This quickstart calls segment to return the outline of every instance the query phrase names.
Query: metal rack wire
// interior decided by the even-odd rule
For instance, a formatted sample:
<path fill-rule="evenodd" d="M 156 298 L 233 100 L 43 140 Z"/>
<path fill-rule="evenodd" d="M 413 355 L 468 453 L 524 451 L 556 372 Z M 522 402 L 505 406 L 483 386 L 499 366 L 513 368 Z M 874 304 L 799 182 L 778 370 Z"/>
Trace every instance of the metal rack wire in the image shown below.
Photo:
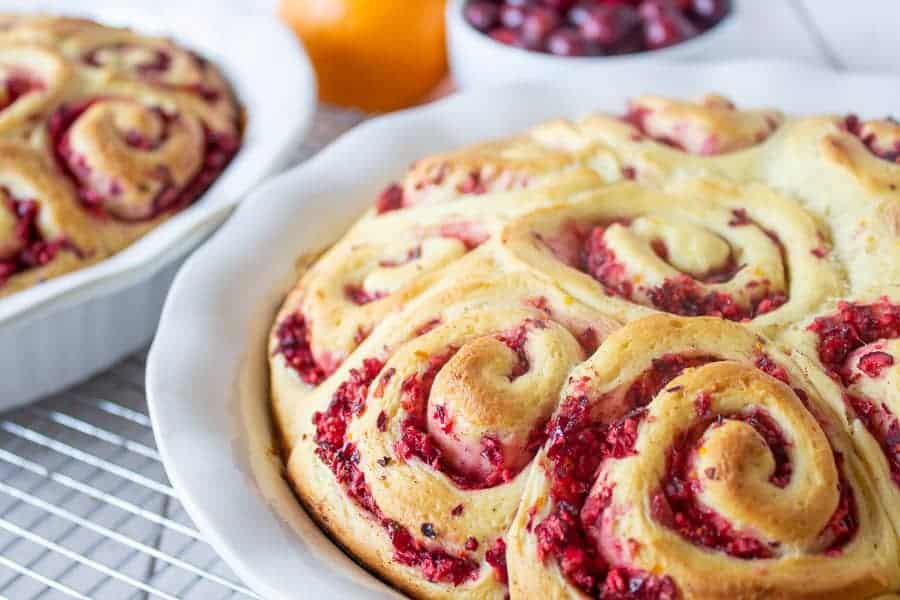
<path fill-rule="evenodd" d="M 29 600 L 70 599 L 111 600 L 160 598 L 166 600 L 242 598 L 258 598 L 223 563 L 191 523 L 168 482 L 155 444 L 144 393 L 145 350 L 80 386 L 27 407 L 0 415 L 0 600 Z M 361 119 L 360 114 L 321 107 L 304 145 L 296 150 L 296 162 L 302 161 Z"/>

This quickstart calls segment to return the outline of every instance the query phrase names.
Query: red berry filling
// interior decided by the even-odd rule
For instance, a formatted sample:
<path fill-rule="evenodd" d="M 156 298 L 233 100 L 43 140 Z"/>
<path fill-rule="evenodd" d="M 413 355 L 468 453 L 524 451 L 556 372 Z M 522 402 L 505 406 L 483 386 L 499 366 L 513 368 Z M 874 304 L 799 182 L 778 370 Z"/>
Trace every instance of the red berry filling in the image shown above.
<path fill-rule="evenodd" d="M 394 550 L 394 559 L 401 564 L 418 568 L 427 580 L 458 585 L 477 578 L 479 567 L 477 563 L 465 554 L 454 555 L 437 546 L 429 545 L 415 538 L 407 528 L 385 516 L 378 506 L 358 466 L 359 453 L 354 444 L 346 441 L 346 430 L 350 420 L 365 412 L 367 395 L 370 386 L 384 366 L 380 360 L 371 358 L 364 360 L 360 369 L 351 369 L 349 379 L 341 384 L 335 392 L 326 412 L 316 412 L 312 420 L 316 428 L 315 440 L 318 445 L 316 453 L 320 460 L 332 470 L 337 480 L 356 503 L 380 523 L 390 537 Z M 422 524 L 423 532 L 430 532 L 425 537 L 437 537 L 432 524 Z"/>
<path fill-rule="evenodd" d="M 404 193 L 403 188 L 395 182 L 388 185 L 379 195 L 376 200 L 375 207 L 376 214 L 382 214 L 403 208 L 404 204 Z"/>
<path fill-rule="evenodd" d="M 0 111 L 12 105 L 21 97 L 31 92 L 42 91 L 46 88 L 44 82 L 36 78 L 29 73 L 22 71 L 15 71 L 3 81 L 6 94 L 3 102 L 0 106 Z"/>
<path fill-rule="evenodd" d="M 654 577 L 641 572 L 612 568 L 599 553 L 587 531 L 608 502 L 613 489 L 607 488 L 604 498 L 591 497 L 589 506 L 585 506 L 599 467 L 604 460 L 622 458 L 633 454 L 639 424 L 647 416 L 646 406 L 668 383 L 686 369 L 718 360 L 709 356 L 666 355 L 652 361 L 652 367 L 640 374 L 625 392 L 624 413 L 607 422 L 594 420 L 589 398 L 584 394 L 571 395 L 565 399 L 557 415 L 547 426 L 548 435 L 547 452 L 552 498 L 556 504 L 550 515 L 534 528 L 538 541 L 538 553 L 542 560 L 553 556 L 571 582 L 585 593 L 591 595 L 601 594 L 607 588 L 619 590 L 622 577 L 628 574 L 628 579 L 642 582 L 628 598 L 660 598 L 675 597 L 674 585 L 668 577 Z"/>
<path fill-rule="evenodd" d="M 171 174 L 165 165 L 160 164 L 154 176 L 165 184 L 154 199 L 148 213 L 142 219 L 152 219 L 167 211 L 177 211 L 189 205 L 212 185 L 240 148 L 240 138 L 230 134 L 213 132 L 204 127 L 205 143 L 203 162 L 200 168 L 188 182 L 179 188 L 171 182 Z M 78 195 L 84 206 L 97 216 L 111 216 L 104 208 L 106 194 L 121 194 L 121 185 L 113 181 L 106 192 L 100 193 L 90 185 L 91 168 L 85 158 L 73 150 L 67 133 L 79 116 L 96 103 L 103 102 L 105 98 L 99 97 L 68 106 L 62 106 L 49 119 L 48 128 L 59 168 L 76 184 Z M 162 134 L 159 138 L 150 140 L 134 132 L 124 132 L 125 143 L 136 150 L 152 150 L 164 143 L 168 126 L 171 121 L 178 118 L 156 107 L 147 107 L 163 121 Z"/>
<path fill-rule="evenodd" d="M 152 49 L 124 42 L 96 46 L 83 54 L 81 58 L 85 64 L 95 67 L 100 67 L 105 64 L 104 55 L 109 53 L 124 54 L 130 53 L 139 54 L 144 54 L 144 60 L 132 63 L 136 71 L 143 77 L 150 80 L 155 79 L 168 70 L 171 64 L 171 55 L 159 49 Z"/>
<path fill-rule="evenodd" d="M 767 413 L 758 410 L 747 413 L 726 416 L 705 414 L 691 429 L 681 434 L 669 452 L 667 469 L 668 477 L 662 482 L 660 491 L 652 498 L 651 502 L 655 519 L 697 545 L 724 552 L 731 556 L 747 559 L 773 557 L 772 548 L 767 544 L 751 536 L 735 531 L 729 522 L 714 511 L 703 506 L 697 501 L 697 495 L 702 489 L 702 482 L 694 472 L 694 457 L 702 441 L 702 436 L 707 429 L 719 427 L 727 420 L 740 420 L 752 426 L 766 442 L 775 460 L 775 469 L 770 479 L 771 484 L 784 488 L 790 481 L 792 468 L 787 451 L 789 444 L 780 429 Z M 712 472 L 703 474 L 710 479 L 715 479 L 716 474 Z"/>
<path fill-rule="evenodd" d="M 473 490 L 490 488 L 508 482 L 516 476 L 522 467 L 514 469 L 508 467 L 503 445 L 495 435 L 486 434 L 481 437 L 480 455 L 492 467 L 488 473 L 472 473 L 462 471 L 448 461 L 440 444 L 429 432 L 427 414 L 431 389 L 437 374 L 456 352 L 456 348 L 452 347 L 442 354 L 431 356 L 425 372 L 409 375 L 401 385 L 402 405 L 407 414 L 401 425 L 401 436 L 395 443 L 395 451 L 406 460 L 417 459 L 435 470 L 442 472 L 460 488 Z M 497 339 L 507 345 L 517 355 L 517 360 L 508 376 L 512 380 L 526 373 L 531 367 L 524 349 L 530 327 L 544 327 L 541 321 L 530 321 L 517 328 L 497 335 Z M 533 456 L 545 440 L 544 423 L 537 423 L 527 441 L 526 450 Z M 434 408 L 435 420 L 447 434 L 453 431 L 453 419 L 445 406 L 437 404 Z"/>
<path fill-rule="evenodd" d="M 817 318 L 809 325 L 808 330 L 815 333 L 819 339 L 817 351 L 821 362 L 832 376 L 842 381 L 845 386 L 849 386 L 853 380 L 851 372 L 846 363 L 850 354 L 859 348 L 879 340 L 900 338 L 900 305 L 892 304 L 886 296 L 875 303 L 866 305 L 849 302 L 839 302 L 837 314 Z"/>
<path fill-rule="evenodd" d="M 506 560 L 506 546 L 505 541 L 501 538 L 497 538 L 493 546 L 485 552 L 485 560 L 493 569 L 498 580 L 505 585 L 508 583 L 508 574 Z"/>
<path fill-rule="evenodd" d="M 628 274 L 627 266 L 617 259 L 614 251 L 608 247 L 604 239 L 606 227 L 598 226 L 591 229 L 584 240 L 582 248 L 581 270 L 589 274 L 603 286 L 606 292 L 633 301 L 636 289 L 644 292 L 652 305 L 659 310 L 684 316 L 716 316 L 735 321 L 748 320 L 776 309 L 788 301 L 785 293 L 772 291 L 752 299 L 748 306 L 739 305 L 731 295 L 717 291 L 707 291 L 693 277 L 682 275 L 668 279 L 661 285 L 651 288 L 635 285 Z M 730 280 L 741 267 L 731 257 L 727 264 L 701 278 L 702 283 L 720 283 Z M 664 261 L 668 256 L 668 250 L 664 247 L 656 252 Z M 768 283 L 763 281 L 750 283 L 768 287 Z"/>
<path fill-rule="evenodd" d="M 852 372 L 852 365 L 848 364 L 852 353 L 858 349 L 881 340 L 900 338 L 900 305 L 893 304 L 887 297 L 882 297 L 878 302 L 866 305 L 840 301 L 837 313 L 817 318 L 807 328 L 819 337 L 817 349 L 820 361 L 832 377 L 846 387 L 850 386 L 859 375 Z M 893 480 L 900 486 L 900 419 L 884 404 L 845 391 L 844 398 L 846 403 L 880 445 L 888 463 Z M 862 356 L 856 366 L 868 377 L 879 377 L 882 370 L 893 365 L 895 357 L 885 352 L 875 351 Z"/>
<path fill-rule="evenodd" d="M 900 486 L 900 420 L 892 413 L 887 405 L 883 403 L 879 406 L 868 399 L 849 393 L 844 393 L 844 400 L 853 410 L 856 416 L 879 443 L 888 462 L 892 478 L 896 484 Z"/>
<path fill-rule="evenodd" d="M 4 205 L 0 210 L 8 210 L 13 214 L 17 221 L 15 226 L 14 235 L 17 241 L 16 245 L 19 249 L 15 254 L 0 259 L 0 288 L 4 285 L 10 277 L 27 270 L 45 265 L 54 259 L 60 250 L 75 250 L 66 239 L 61 239 L 49 241 L 45 239 L 37 224 L 40 208 L 39 204 L 34 200 L 25 200 L 14 198 L 7 189 L 3 187 Z"/>
<path fill-rule="evenodd" d="M 866 134 L 863 130 L 863 124 L 856 115 L 851 114 L 844 119 L 842 126 L 845 130 L 860 139 L 872 154 L 886 161 L 894 163 L 900 163 L 900 141 L 895 142 L 891 148 L 882 148 L 878 143 L 878 141 L 874 133 L 870 133 Z M 888 118 L 890 122 L 897 123 L 893 118 Z"/>
<path fill-rule="evenodd" d="M 303 314 L 299 310 L 289 316 L 280 323 L 276 332 L 277 346 L 273 354 L 282 354 L 286 362 L 300 377 L 306 384 L 317 385 L 326 379 L 336 368 L 337 364 L 328 366 L 319 363 L 314 356 L 311 349 L 311 330 Z"/>
<path fill-rule="evenodd" d="M 345 286 L 345 294 L 350 301 L 357 305 L 365 305 L 382 298 L 386 297 L 389 293 L 381 291 L 370 292 L 360 285 L 349 284 Z"/>

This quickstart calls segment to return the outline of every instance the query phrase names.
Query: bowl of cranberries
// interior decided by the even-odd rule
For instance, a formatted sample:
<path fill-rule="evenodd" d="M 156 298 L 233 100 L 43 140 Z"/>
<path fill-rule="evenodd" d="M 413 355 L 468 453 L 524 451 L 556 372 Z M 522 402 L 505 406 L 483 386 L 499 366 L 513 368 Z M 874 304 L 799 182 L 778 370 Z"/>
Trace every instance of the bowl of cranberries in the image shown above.
<path fill-rule="evenodd" d="M 586 65 L 623 63 L 652 59 L 679 59 L 702 55 L 727 34 L 733 21 L 737 0 L 450 0 L 447 11 L 450 58 L 456 82 L 462 86 L 539 78 L 567 77 Z"/>

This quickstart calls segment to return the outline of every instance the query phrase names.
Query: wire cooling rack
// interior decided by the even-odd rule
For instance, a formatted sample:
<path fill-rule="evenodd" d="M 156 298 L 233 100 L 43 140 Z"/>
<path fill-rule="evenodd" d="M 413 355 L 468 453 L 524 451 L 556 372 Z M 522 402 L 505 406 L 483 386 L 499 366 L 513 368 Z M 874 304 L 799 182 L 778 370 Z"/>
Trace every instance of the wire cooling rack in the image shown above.
<path fill-rule="evenodd" d="M 144 393 L 146 349 L 82 385 L 32 405 L 0 415 L 0 600 L 88 599 L 93 600 L 257 598 L 219 558 L 190 521 L 169 484 L 155 444 Z M 319 110 L 305 144 L 296 150 L 295 163 L 303 160 L 360 120 L 360 114 L 323 107 Z"/>

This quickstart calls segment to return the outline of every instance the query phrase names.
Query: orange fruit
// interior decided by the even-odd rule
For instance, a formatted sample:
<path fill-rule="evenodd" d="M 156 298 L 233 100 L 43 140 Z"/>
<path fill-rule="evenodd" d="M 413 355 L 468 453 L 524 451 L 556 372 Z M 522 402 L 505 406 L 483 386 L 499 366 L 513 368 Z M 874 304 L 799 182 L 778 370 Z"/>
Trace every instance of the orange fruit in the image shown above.
<path fill-rule="evenodd" d="M 444 77 L 447 67 L 444 33 L 444 0 L 281 0 L 279 11 L 281 16 L 302 40 L 316 70 L 320 99 L 325 102 L 376 112 L 388 111 L 413 105 L 422 100 Z"/>

